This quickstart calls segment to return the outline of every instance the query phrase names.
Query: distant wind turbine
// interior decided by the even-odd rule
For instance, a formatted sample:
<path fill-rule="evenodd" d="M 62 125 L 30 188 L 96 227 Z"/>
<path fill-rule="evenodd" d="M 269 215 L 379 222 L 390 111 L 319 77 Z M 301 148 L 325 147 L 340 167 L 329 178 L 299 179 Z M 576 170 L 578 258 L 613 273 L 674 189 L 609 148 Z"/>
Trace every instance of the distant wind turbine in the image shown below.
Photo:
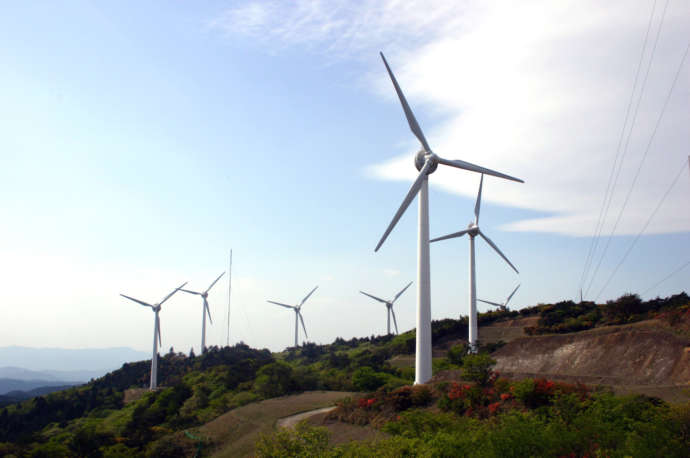
<path fill-rule="evenodd" d="M 211 289 L 225 273 L 224 272 L 216 278 L 206 290 L 202 292 L 198 292 L 185 289 L 180 289 L 187 293 L 201 296 L 203 302 L 202 317 L 202 326 L 201 349 L 202 355 L 206 350 L 205 340 L 206 328 L 206 315 L 208 314 L 209 321 L 212 325 L 212 320 L 210 312 L 209 305 L 207 300 L 208 294 Z"/>
<path fill-rule="evenodd" d="M 397 322 L 393 308 L 394 302 L 408 289 L 412 282 L 411 282 L 399 292 L 390 300 L 385 300 L 360 290 L 360 293 L 385 304 L 387 309 L 387 334 L 391 334 L 390 324 L 391 314 L 394 320 L 395 330 L 396 334 L 398 334 Z"/>
<path fill-rule="evenodd" d="M 521 284 L 519 284 L 507 298 L 504 303 L 497 303 L 485 300 L 479 299 L 477 299 L 478 301 L 491 305 L 495 306 L 500 307 L 501 310 L 507 310 L 507 306 L 513 296 L 519 288 Z"/>
<path fill-rule="evenodd" d="M 153 305 L 139 300 L 123 294 L 120 294 L 121 296 L 144 306 L 149 307 L 154 311 L 155 315 L 154 326 L 153 349 L 150 379 L 150 389 L 154 391 L 157 387 L 158 348 L 158 344 L 162 344 L 161 338 L 159 314 L 162 304 L 183 287 L 187 284 L 187 281 L 170 293 L 158 303 Z"/>
<path fill-rule="evenodd" d="M 416 195 L 419 193 L 418 232 L 417 301 L 415 377 L 415 384 L 425 383 L 431 379 L 432 371 L 431 324 L 430 285 L 429 232 L 428 189 L 428 175 L 434 172 L 440 164 L 499 177 L 519 182 L 524 182 L 517 178 L 460 160 L 450 160 L 439 157 L 432 151 L 389 66 L 382 52 L 382 58 L 406 116 L 410 129 L 420 142 L 422 149 L 415 155 L 415 165 L 419 174 L 377 245 L 375 251 L 380 248 Z"/>
<path fill-rule="evenodd" d="M 303 305 L 307 300 L 314 292 L 318 287 L 317 285 L 313 290 L 311 290 L 308 294 L 299 304 L 294 306 L 269 300 L 267 302 L 287 308 L 295 310 L 295 347 L 299 346 L 298 345 L 298 321 L 301 321 L 305 336 L 305 339 L 308 339 L 307 333 L 303 318 L 300 310 Z"/>
<path fill-rule="evenodd" d="M 476 351 L 477 337 L 477 319 L 476 296 L 475 254 L 475 245 L 474 240 L 477 235 L 481 236 L 510 266 L 516 273 L 519 273 L 515 267 L 499 249 L 479 228 L 479 217 L 480 211 L 483 180 L 483 173 L 480 180 L 479 189 L 475 206 L 475 220 L 469 224 L 467 229 L 431 240 L 432 243 L 438 241 L 459 237 L 468 234 L 469 238 L 470 251 L 469 256 L 469 280 L 470 284 L 469 293 L 469 343 L 471 351 Z"/>

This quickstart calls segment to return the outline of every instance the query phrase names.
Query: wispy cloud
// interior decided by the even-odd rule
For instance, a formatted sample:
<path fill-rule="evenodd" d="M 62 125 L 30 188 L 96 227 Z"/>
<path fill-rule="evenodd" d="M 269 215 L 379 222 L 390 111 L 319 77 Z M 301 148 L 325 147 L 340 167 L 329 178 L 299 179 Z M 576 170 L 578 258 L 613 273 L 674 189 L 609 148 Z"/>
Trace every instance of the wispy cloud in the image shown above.
<path fill-rule="evenodd" d="M 383 271 L 384 275 L 390 278 L 398 276 L 401 272 L 398 270 L 397 269 L 385 268 Z"/>
<path fill-rule="evenodd" d="M 271 47 L 302 46 L 331 55 L 356 58 L 384 49 L 415 111 L 434 109 L 444 117 L 434 125 L 424 126 L 428 140 L 439 155 L 467 160 L 526 179 L 525 186 L 490 178 L 485 184 L 484 199 L 500 204 L 535 210 L 548 216 L 510 223 L 507 229 L 579 235 L 590 235 L 596 221 L 616 150 L 652 3 L 647 1 L 507 2 L 430 2 L 367 1 L 359 2 L 306 0 L 289 3 L 256 0 L 228 10 L 211 24 L 215 29 L 256 37 Z M 608 226 L 612 224 L 641 161 L 663 103 L 688 42 L 690 11 L 683 2 L 671 2 L 666 15 L 614 198 Z M 637 233 L 687 156 L 690 83 L 686 62 L 617 233 Z M 681 180 L 647 231 L 660 233 L 690 230 L 690 214 L 687 210 L 687 180 Z M 366 170 L 373 178 L 410 181 L 415 174 L 410 158 L 418 146 L 411 134 L 402 155 L 371 166 Z M 431 179 L 433 185 L 450 192 L 474 197 L 478 179 L 468 173 L 440 168 Z M 371 87 L 392 100 L 393 92 L 381 66 Z M 655 36 L 663 7 L 657 6 L 651 37 Z"/>

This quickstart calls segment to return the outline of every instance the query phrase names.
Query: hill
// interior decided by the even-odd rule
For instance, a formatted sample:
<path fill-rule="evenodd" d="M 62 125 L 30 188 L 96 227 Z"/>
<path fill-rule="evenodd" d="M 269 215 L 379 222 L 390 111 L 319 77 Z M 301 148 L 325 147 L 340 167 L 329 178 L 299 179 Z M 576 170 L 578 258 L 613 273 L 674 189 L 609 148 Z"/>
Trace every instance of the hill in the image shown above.
<path fill-rule="evenodd" d="M 8 366 L 30 371 L 46 372 L 60 380 L 78 381 L 83 382 L 95 377 L 101 376 L 110 371 L 119 368 L 124 362 L 135 361 L 147 358 L 151 354 L 138 351 L 125 347 L 94 349 L 90 348 L 84 349 L 40 348 L 17 346 L 0 347 L 0 365 L 6 371 Z M 0 376 L 19 379 L 25 378 L 16 374 L 5 374 Z M 30 378 L 37 379 L 44 379 L 33 374 Z M 72 378 L 75 374 L 78 378 Z"/>
<path fill-rule="evenodd" d="M 160 389 L 153 392 L 142 389 L 148 382 L 150 361 L 128 362 L 119 369 L 84 385 L 14 404 L 0 410 L 0 454 L 45 456 L 178 456 L 189 453 L 200 443 L 205 452 L 230 450 L 241 455 L 251 449 L 260 432 L 272 430 L 278 417 L 328 404 L 346 392 L 377 392 L 362 399 L 372 405 L 380 401 L 383 410 L 427 401 L 432 409 L 473 388 L 447 391 L 466 382 L 465 366 L 472 360 L 465 352 L 467 321 L 463 318 L 433 321 L 434 376 L 429 395 L 407 391 L 414 377 L 414 330 L 395 336 L 376 336 L 346 340 L 339 338 L 329 345 L 308 344 L 277 353 L 249 348 L 243 344 L 222 348 L 213 347 L 199 357 L 170 353 L 161 357 L 159 367 Z M 532 408 L 529 396 L 542 396 L 533 390 L 554 386 L 526 376 L 557 378 L 584 377 L 594 383 L 645 381 L 650 389 L 669 382 L 680 388 L 688 384 L 686 348 L 690 330 L 690 301 L 685 293 L 669 298 L 645 302 L 629 295 L 606 304 L 572 303 L 542 304 L 518 311 L 496 311 L 480 315 L 480 339 L 485 339 L 481 351 L 494 356 L 498 370 L 515 377 L 488 391 L 476 391 L 474 400 L 485 404 L 461 411 L 477 421 L 476 428 L 484 428 L 484 417 L 493 417 L 488 405 L 504 406 L 506 415 Z M 396 417 L 357 416 L 368 409 L 349 402 L 340 406 L 333 431 L 341 431 L 358 418 L 377 430 Z M 496 397 L 505 394 L 517 399 L 509 390 L 525 390 L 535 393 L 512 403 Z M 590 398 L 577 412 L 608 402 L 615 404 L 623 401 Z M 575 385 L 561 384 L 559 390 L 583 390 Z M 667 405 L 658 398 L 648 408 Z M 547 397 L 549 409 L 559 398 Z M 358 430 L 347 430 L 355 438 Z M 549 388 L 549 396 L 558 394 Z M 236 450 L 233 444 L 245 444 Z M 636 342 L 647 336 L 639 346 Z"/>

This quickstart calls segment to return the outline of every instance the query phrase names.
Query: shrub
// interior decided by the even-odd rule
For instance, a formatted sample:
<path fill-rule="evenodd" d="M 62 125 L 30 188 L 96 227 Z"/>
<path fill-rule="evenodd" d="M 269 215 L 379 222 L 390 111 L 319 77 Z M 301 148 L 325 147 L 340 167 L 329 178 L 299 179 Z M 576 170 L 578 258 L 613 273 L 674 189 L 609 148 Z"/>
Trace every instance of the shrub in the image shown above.
<path fill-rule="evenodd" d="M 261 435 L 256 444 L 256 453 L 258 457 L 309 457 L 324 456 L 328 448 L 329 434 L 327 428 L 310 426 L 305 422 L 301 422 L 293 429 L 280 429 L 274 433 Z"/>
<path fill-rule="evenodd" d="M 267 398 L 281 396 L 287 394 L 292 391 L 294 386 L 292 374 L 292 368 L 285 362 L 277 361 L 266 365 L 259 369 L 254 385 L 254 390 L 262 396 Z"/>
<path fill-rule="evenodd" d="M 356 390 L 361 391 L 373 391 L 384 385 L 388 379 L 388 375 L 374 371 L 371 367 L 366 366 L 356 370 L 352 376 L 352 382 Z"/>
<path fill-rule="evenodd" d="M 407 385 L 399 388 L 391 392 L 385 399 L 385 403 L 391 405 L 395 411 L 402 411 L 410 408 L 411 407 L 422 407 L 428 405 L 432 399 L 432 394 L 430 388 L 425 385 L 419 385 L 411 386 Z"/>
<path fill-rule="evenodd" d="M 491 358 L 488 354 L 481 353 L 467 355 L 463 360 L 462 372 L 465 379 L 473 381 L 482 386 L 487 385 L 493 374 L 492 366 L 496 364 L 495 360 Z"/>
<path fill-rule="evenodd" d="M 467 350 L 468 350 L 467 344 L 457 344 L 449 349 L 447 353 L 447 358 L 450 363 L 460 366 L 462 365 L 464 357 L 468 354 Z"/>

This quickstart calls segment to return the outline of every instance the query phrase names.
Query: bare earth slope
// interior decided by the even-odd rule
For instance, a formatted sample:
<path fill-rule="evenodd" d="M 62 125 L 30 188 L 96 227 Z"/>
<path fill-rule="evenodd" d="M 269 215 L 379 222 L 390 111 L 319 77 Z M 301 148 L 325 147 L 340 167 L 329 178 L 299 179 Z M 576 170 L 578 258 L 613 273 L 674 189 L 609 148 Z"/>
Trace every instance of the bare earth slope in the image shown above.
<path fill-rule="evenodd" d="M 555 378 L 576 380 L 587 383 L 598 383 L 614 385 L 690 385 L 690 338 L 673 332 L 655 319 L 630 325 L 604 327 L 570 334 L 558 334 L 519 338 L 508 343 L 492 355 L 497 361 L 496 370 L 507 375 L 544 376 Z"/>

